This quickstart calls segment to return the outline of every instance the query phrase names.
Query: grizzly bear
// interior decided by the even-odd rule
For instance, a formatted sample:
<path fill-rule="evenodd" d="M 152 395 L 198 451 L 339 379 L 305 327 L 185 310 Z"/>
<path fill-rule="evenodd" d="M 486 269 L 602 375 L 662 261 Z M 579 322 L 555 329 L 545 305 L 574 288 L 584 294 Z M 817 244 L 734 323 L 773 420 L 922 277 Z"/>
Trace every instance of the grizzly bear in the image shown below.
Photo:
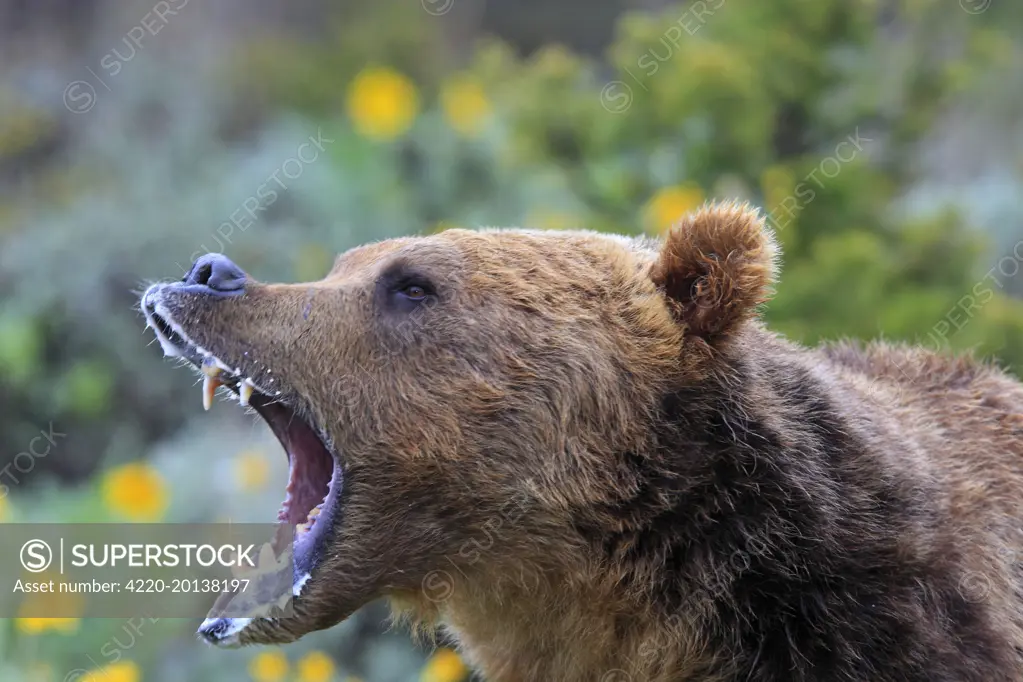
<path fill-rule="evenodd" d="M 325 280 L 300 284 L 260 284 L 221 254 L 203 255 L 181 282 L 153 285 L 141 305 L 166 354 L 187 360 L 201 370 L 206 403 L 219 386 L 265 418 L 290 458 L 289 494 L 277 518 L 294 528 L 294 612 L 287 616 L 206 619 L 199 636 L 218 646 L 283 643 L 335 624 L 381 596 L 419 631 L 445 630 L 482 677 L 491 682 L 853 682 L 1023 681 L 1023 386 L 994 366 L 916 348 L 846 343 L 808 350 L 767 331 L 757 316 L 775 275 L 777 249 L 758 212 L 744 205 L 718 203 L 686 216 L 662 241 L 577 231 L 459 230 L 364 245 L 342 254 Z"/>

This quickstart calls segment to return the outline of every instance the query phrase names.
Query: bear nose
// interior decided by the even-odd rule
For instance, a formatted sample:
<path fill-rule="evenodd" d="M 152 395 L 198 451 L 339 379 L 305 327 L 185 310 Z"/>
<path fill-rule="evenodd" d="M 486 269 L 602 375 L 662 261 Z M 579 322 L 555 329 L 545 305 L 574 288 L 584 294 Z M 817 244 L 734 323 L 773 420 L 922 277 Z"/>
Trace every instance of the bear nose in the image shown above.
<path fill-rule="evenodd" d="M 181 281 L 187 286 L 206 287 L 210 292 L 224 294 L 241 292 L 244 288 L 247 276 L 244 271 L 226 256 L 218 253 L 210 253 L 199 258 Z"/>

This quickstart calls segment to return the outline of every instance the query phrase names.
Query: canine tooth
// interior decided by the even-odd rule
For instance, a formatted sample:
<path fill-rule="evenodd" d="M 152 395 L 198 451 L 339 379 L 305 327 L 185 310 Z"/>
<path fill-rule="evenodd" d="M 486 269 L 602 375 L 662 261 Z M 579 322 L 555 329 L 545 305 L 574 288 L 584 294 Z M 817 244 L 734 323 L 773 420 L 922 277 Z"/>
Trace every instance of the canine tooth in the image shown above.
<path fill-rule="evenodd" d="M 203 406 L 205 411 L 207 411 L 211 408 L 212 402 L 216 388 L 221 385 L 220 381 L 214 377 L 207 374 L 207 375 L 203 377 Z"/>
<path fill-rule="evenodd" d="M 223 370 L 219 367 L 215 365 L 209 363 L 208 359 L 202 366 L 201 371 L 207 376 L 211 378 L 216 378 L 221 374 Z"/>
<path fill-rule="evenodd" d="M 307 515 L 309 520 L 315 519 L 319 516 L 322 511 L 321 507 L 316 507 Z"/>
<path fill-rule="evenodd" d="M 248 406 L 254 389 L 254 385 L 250 379 L 246 378 L 239 386 L 239 401 L 241 405 Z"/>

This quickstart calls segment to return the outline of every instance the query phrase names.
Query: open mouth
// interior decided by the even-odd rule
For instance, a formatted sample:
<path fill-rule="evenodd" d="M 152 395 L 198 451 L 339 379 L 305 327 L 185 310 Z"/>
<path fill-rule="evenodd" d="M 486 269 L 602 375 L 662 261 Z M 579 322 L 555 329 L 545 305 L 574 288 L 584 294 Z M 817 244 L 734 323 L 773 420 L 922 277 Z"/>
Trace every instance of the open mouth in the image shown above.
<path fill-rule="evenodd" d="M 343 472 L 339 458 L 326 432 L 315 424 L 299 399 L 292 399 L 277 378 L 269 379 L 272 387 L 258 384 L 241 371 L 191 340 L 161 305 L 159 295 L 143 295 L 142 308 L 149 326 L 153 328 L 166 356 L 185 359 L 201 372 L 203 405 L 207 411 L 218 388 L 226 389 L 244 407 L 250 407 L 263 418 L 284 449 L 289 463 L 289 476 L 285 497 L 277 516 L 278 521 L 294 528 L 293 558 L 294 564 L 293 595 L 298 596 L 322 556 L 337 516 L 338 501 L 343 485 Z"/>

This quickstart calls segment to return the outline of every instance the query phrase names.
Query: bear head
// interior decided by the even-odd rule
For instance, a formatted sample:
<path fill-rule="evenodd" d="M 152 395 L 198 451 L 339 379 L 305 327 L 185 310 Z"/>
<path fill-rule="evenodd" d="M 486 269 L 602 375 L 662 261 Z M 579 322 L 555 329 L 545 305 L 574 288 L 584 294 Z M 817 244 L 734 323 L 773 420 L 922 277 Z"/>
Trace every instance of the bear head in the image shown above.
<path fill-rule="evenodd" d="M 565 585 L 599 570 L 589 554 L 594 528 L 615 532 L 631 522 L 618 503 L 646 484 L 624 460 L 648 450 L 662 396 L 673 389 L 716 381 L 715 372 L 769 294 L 777 249 L 759 214 L 744 205 L 720 203 L 685 216 L 663 240 L 574 232 L 454 229 L 428 236 L 395 239 L 358 247 L 342 254 L 324 280 L 298 284 L 261 284 L 218 253 L 202 257 L 181 282 L 154 284 L 142 296 L 141 306 L 166 355 L 185 359 L 201 372 L 207 398 L 218 386 L 261 415 L 284 446 L 290 465 L 289 494 L 277 518 L 294 533 L 293 612 L 286 617 L 208 618 L 199 634 L 217 645 L 287 642 L 337 623 L 371 600 L 385 596 L 419 622 L 470 621 L 473 607 L 509 590 Z"/>

